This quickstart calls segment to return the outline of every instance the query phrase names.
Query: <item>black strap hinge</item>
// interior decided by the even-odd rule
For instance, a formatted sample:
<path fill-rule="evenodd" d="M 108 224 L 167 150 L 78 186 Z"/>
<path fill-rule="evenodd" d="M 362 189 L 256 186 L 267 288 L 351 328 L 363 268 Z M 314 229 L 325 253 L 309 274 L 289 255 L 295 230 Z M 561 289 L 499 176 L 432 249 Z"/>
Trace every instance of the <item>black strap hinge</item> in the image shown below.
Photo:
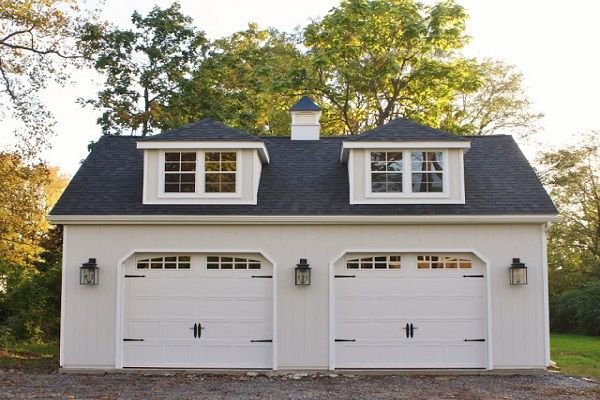
<path fill-rule="evenodd" d="M 250 277 L 255 278 L 273 278 L 273 276 L 271 275 L 253 275 Z"/>
<path fill-rule="evenodd" d="M 268 343 L 274 341 L 271 339 L 260 339 L 258 340 L 254 339 L 249 342 L 256 343 Z"/>
<path fill-rule="evenodd" d="M 483 274 L 477 275 L 463 275 L 463 278 L 484 278 L 484 275 Z"/>
<path fill-rule="evenodd" d="M 145 340 L 143 339 L 138 339 L 128 338 L 124 338 L 123 341 L 126 342 L 141 342 Z"/>
<path fill-rule="evenodd" d="M 126 278 L 144 278 L 147 276 L 143 275 L 135 275 L 127 274 L 123 276 Z"/>
<path fill-rule="evenodd" d="M 464 339 L 465 342 L 484 342 L 487 340 L 483 339 Z"/>
<path fill-rule="evenodd" d="M 356 278 L 356 275 L 334 275 L 334 278 Z"/>
<path fill-rule="evenodd" d="M 356 342 L 356 339 L 336 339 L 333 341 L 338 342 Z"/>

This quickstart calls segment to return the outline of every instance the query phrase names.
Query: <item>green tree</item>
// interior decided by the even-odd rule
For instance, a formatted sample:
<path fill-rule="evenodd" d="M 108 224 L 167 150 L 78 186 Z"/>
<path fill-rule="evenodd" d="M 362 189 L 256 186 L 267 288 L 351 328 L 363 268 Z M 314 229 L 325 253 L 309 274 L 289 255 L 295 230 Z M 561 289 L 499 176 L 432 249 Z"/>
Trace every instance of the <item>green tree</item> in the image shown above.
<path fill-rule="evenodd" d="M 73 0 L 0 0 L 0 120 L 9 118 L 14 121 L 20 121 L 17 127 L 17 134 L 25 140 L 24 149 L 29 153 L 33 153 L 46 143 L 53 131 L 54 119 L 39 97 L 39 92 L 53 81 L 63 85 L 69 77 L 68 66 L 84 66 L 83 50 L 80 45 L 79 36 L 82 25 L 95 19 L 95 12 L 81 8 L 80 2 Z"/>
<path fill-rule="evenodd" d="M 329 118 L 342 124 L 345 133 L 357 133 L 382 124 L 401 116 L 432 126 L 446 128 L 462 134 L 492 133 L 501 127 L 527 126 L 540 116 L 527 112 L 529 104 L 520 87 L 520 76 L 509 67 L 490 61 L 479 62 L 463 58 L 458 52 L 469 42 L 464 30 L 468 16 L 464 8 L 452 1 L 443 1 L 431 6 L 411 0 L 346 0 L 319 21 L 311 23 L 304 31 L 305 44 L 311 59 L 309 78 L 312 88 L 322 99 Z M 502 85 L 502 90 L 494 90 Z"/>
<path fill-rule="evenodd" d="M 168 105 L 169 97 L 179 91 L 182 83 L 199 64 L 202 59 L 206 43 L 205 34 L 193 27 L 191 18 L 182 14 L 178 3 L 174 3 L 165 10 L 155 6 L 145 17 L 134 11 L 132 17 L 133 28 L 124 30 L 115 28 L 107 28 L 102 25 L 87 25 L 83 39 L 90 46 L 90 56 L 94 59 L 96 69 L 106 75 L 105 88 L 99 92 L 97 99 L 82 101 L 102 111 L 102 116 L 97 120 L 104 134 L 120 134 L 126 131 L 134 132 L 141 131 L 141 135 L 146 135 L 162 127 L 163 121 L 169 120 L 171 111 Z"/>
<path fill-rule="evenodd" d="M 288 110 L 291 102 L 297 99 L 303 89 L 305 64 L 305 57 L 298 47 L 298 38 L 272 29 L 259 29 L 256 24 L 249 24 L 247 29 L 213 42 L 205 60 L 195 72 L 193 78 L 184 84 L 182 92 L 171 97 L 170 108 L 179 115 L 167 122 L 172 128 L 205 117 L 213 117 L 230 125 L 255 134 L 286 134 L 289 130 L 289 119 Z"/>
<path fill-rule="evenodd" d="M 561 220 L 552 226 L 549 237 L 550 294 L 557 295 L 569 289 L 578 289 L 600 279 L 600 140 L 598 134 L 594 133 L 586 136 L 579 145 L 542 153 L 538 160 L 543 169 L 541 175 L 545 184 L 549 186 L 551 195 L 560 212 Z"/>

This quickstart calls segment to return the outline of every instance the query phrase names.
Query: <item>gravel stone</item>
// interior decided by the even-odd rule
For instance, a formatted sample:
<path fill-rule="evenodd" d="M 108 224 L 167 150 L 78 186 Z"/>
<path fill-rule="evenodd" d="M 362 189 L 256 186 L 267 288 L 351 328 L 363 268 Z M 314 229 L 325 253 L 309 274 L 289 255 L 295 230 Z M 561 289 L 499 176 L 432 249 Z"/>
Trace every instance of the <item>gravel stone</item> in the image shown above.
<path fill-rule="evenodd" d="M 379 400 L 383 399 L 410 400 L 432 399 L 437 400 L 457 399 L 464 400 L 565 400 L 600 399 L 600 384 L 554 373 L 535 375 L 431 376 L 409 376 L 395 375 L 381 376 L 356 374 L 351 377 L 340 374 L 321 374 L 311 379 L 293 379 L 297 375 L 309 376 L 305 374 L 282 376 L 222 375 L 178 373 L 166 375 L 127 373 L 89 374 L 60 374 L 40 372 L 11 373 L 5 371 L 0 376 L 0 399 L 29 399 L 33 398 L 50 399 L 142 399 L 146 400 L 163 399 L 275 399 L 279 400 L 314 399 L 330 400 L 335 399 L 360 399 Z M 330 379 L 329 375 L 337 375 L 336 379 Z"/>

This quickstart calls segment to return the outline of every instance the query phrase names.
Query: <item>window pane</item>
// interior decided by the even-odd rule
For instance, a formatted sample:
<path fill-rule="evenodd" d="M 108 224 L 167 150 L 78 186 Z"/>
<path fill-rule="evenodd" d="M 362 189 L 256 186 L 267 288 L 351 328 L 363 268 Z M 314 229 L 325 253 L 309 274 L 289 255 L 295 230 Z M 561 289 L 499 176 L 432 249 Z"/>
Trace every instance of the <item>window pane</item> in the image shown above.
<path fill-rule="evenodd" d="M 221 262 L 233 262 L 233 258 L 231 257 L 221 257 Z"/>
<path fill-rule="evenodd" d="M 261 267 L 260 263 L 250 263 L 249 265 L 249 269 L 260 269 Z"/>
<path fill-rule="evenodd" d="M 388 152 L 387 155 L 387 161 L 401 161 L 402 159 L 402 152 Z"/>
<path fill-rule="evenodd" d="M 235 187 L 235 183 L 231 184 L 222 184 L 221 187 L 221 192 L 232 193 L 233 193 L 236 191 Z"/>
<path fill-rule="evenodd" d="M 190 266 L 192 266 L 188 263 L 179 263 L 178 266 L 179 269 L 190 269 Z"/>
<path fill-rule="evenodd" d="M 390 171 L 402 171 L 402 163 L 401 161 L 399 162 L 388 162 L 387 166 L 387 170 Z"/>
<path fill-rule="evenodd" d="M 181 154 L 176 152 L 171 152 L 169 153 L 165 153 L 165 161 L 180 161 L 180 158 Z"/>
<path fill-rule="evenodd" d="M 220 179 L 219 180 L 220 174 L 216 174 L 210 173 L 212 174 L 206 174 L 205 179 L 206 183 L 219 183 Z"/>
<path fill-rule="evenodd" d="M 224 171 L 236 171 L 236 162 L 223 162 L 222 165 L 221 170 Z"/>
<path fill-rule="evenodd" d="M 205 165 L 205 171 L 219 171 L 220 169 L 220 163 L 216 162 L 206 162 Z"/>
<path fill-rule="evenodd" d="M 221 157 L 222 161 L 236 161 L 236 153 L 234 152 L 223 152 L 225 153 L 221 153 Z"/>
<path fill-rule="evenodd" d="M 219 184 L 207 183 L 205 186 L 205 191 L 209 193 L 215 193 L 220 191 L 220 186 Z"/>
<path fill-rule="evenodd" d="M 392 193 L 401 193 L 402 191 L 402 183 L 388 183 L 386 187 L 386 191 Z"/>
<path fill-rule="evenodd" d="M 235 174 L 231 173 L 224 173 L 222 174 L 218 174 L 220 179 L 221 183 L 235 183 Z"/>
<path fill-rule="evenodd" d="M 178 264 L 174 263 L 165 263 L 165 269 L 176 269 L 176 265 Z"/>
<path fill-rule="evenodd" d="M 194 163 L 182 163 L 181 166 L 181 170 L 184 171 L 195 171 L 196 169 L 196 164 Z"/>
<path fill-rule="evenodd" d="M 390 174 L 385 174 L 387 177 L 387 181 L 390 182 L 397 182 L 401 183 L 402 181 L 403 174 L 399 173 L 388 173 Z"/>
<path fill-rule="evenodd" d="M 168 256 L 170 257 L 165 257 L 165 262 L 176 262 L 177 258 L 176 256 Z"/>
<path fill-rule="evenodd" d="M 180 174 L 165 174 L 165 183 L 177 183 L 177 185 L 180 181 Z"/>
<path fill-rule="evenodd" d="M 176 172 L 178 172 L 180 164 L 178 163 L 172 163 L 169 162 L 165 163 L 165 171 Z"/>
<path fill-rule="evenodd" d="M 181 182 L 184 183 L 191 183 L 195 182 L 195 174 L 181 174 Z"/>
<path fill-rule="evenodd" d="M 386 157 L 385 152 L 371 152 L 371 161 L 385 161 Z"/>
<path fill-rule="evenodd" d="M 208 256 L 207 259 L 208 262 L 217 262 L 219 261 L 219 257 L 213 256 Z"/>
<path fill-rule="evenodd" d="M 165 184 L 165 192 L 170 193 L 175 192 L 179 192 L 179 185 L 177 184 Z"/>
<path fill-rule="evenodd" d="M 218 152 L 206 152 L 205 155 L 205 161 L 216 161 L 216 162 L 220 161 L 220 153 Z"/>
<path fill-rule="evenodd" d="M 184 161 L 189 161 L 187 162 L 193 161 L 195 164 L 196 158 L 196 153 L 194 152 L 187 152 L 185 153 L 181 153 L 181 160 Z"/>
<path fill-rule="evenodd" d="M 384 162 L 375 162 L 371 163 L 371 171 L 386 171 L 386 163 Z"/>
<path fill-rule="evenodd" d="M 182 184 L 181 187 L 181 192 L 186 193 L 191 193 L 195 192 L 195 184 L 192 184 L 188 183 L 186 184 Z"/>
<path fill-rule="evenodd" d="M 207 263 L 207 269 L 218 269 L 218 267 L 219 267 L 217 263 Z"/>
<path fill-rule="evenodd" d="M 221 269 L 233 269 L 233 264 L 231 263 L 222 263 L 221 265 Z"/>

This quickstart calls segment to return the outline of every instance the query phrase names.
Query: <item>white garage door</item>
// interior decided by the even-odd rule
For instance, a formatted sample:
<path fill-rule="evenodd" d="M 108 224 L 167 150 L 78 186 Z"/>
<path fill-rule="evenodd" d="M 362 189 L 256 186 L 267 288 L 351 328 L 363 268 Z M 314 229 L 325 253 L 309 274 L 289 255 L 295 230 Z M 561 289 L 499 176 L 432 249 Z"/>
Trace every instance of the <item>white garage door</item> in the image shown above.
<path fill-rule="evenodd" d="M 154 255 L 138 257 L 135 264 L 126 268 L 124 279 L 125 286 L 123 336 L 123 367 L 217 368 L 272 368 L 272 267 L 257 255 Z"/>
<path fill-rule="evenodd" d="M 349 255 L 335 267 L 334 285 L 335 297 L 335 324 L 334 328 L 335 368 L 486 368 L 485 289 L 484 266 L 469 256 L 430 254 L 413 255 L 399 254 L 380 254 L 376 255 Z"/>

